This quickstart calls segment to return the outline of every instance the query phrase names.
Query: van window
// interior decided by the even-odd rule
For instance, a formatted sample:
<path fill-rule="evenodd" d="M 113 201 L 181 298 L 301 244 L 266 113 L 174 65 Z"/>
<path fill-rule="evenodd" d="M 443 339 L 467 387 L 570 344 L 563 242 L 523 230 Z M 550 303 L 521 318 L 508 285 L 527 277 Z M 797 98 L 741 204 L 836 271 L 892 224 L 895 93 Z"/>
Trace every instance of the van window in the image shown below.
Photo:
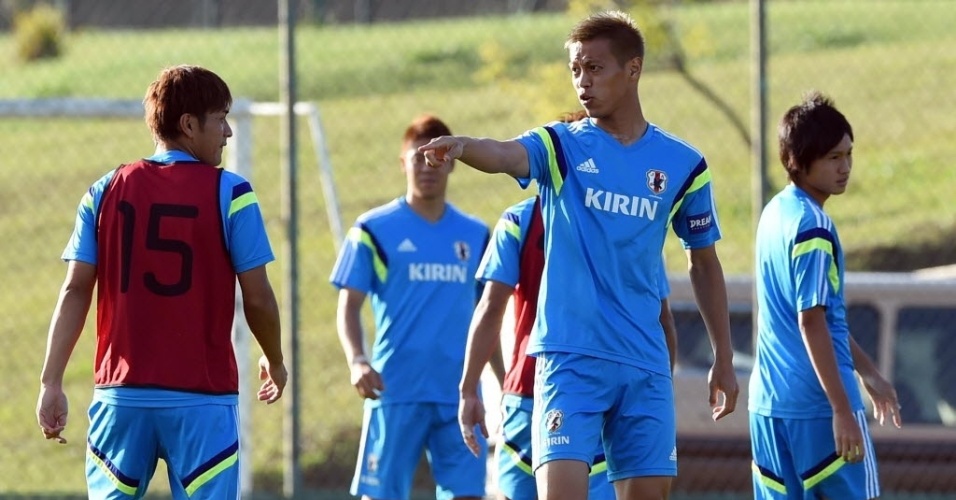
<path fill-rule="evenodd" d="M 907 423 L 924 423 L 956 426 L 956 308 L 930 307 L 907 307 L 899 310 L 896 345 L 894 356 L 894 384 L 898 393 L 903 421 Z"/>
<path fill-rule="evenodd" d="M 704 323 L 694 303 L 674 303 L 672 308 L 678 335 L 678 361 L 682 368 L 710 369 L 713 357 L 712 351 Z M 854 338 L 863 350 L 879 365 L 879 337 L 881 319 L 879 311 L 873 305 L 855 304 L 847 307 L 847 321 Z M 737 307 L 730 310 L 730 320 L 732 343 L 735 357 L 734 364 L 739 370 L 751 370 L 753 363 L 752 313 L 749 309 Z"/>
<path fill-rule="evenodd" d="M 694 304 L 683 304 L 679 305 L 671 304 L 678 338 L 678 362 L 682 369 L 689 368 L 709 370 L 713 361 L 713 353 L 702 317 Z M 738 369 L 749 371 L 752 367 L 753 350 L 752 331 L 752 316 L 749 310 L 730 310 L 730 320 L 732 343 L 734 351 L 734 364 Z"/>
<path fill-rule="evenodd" d="M 874 362 L 878 366 L 882 366 L 882 361 L 879 352 L 880 336 L 882 319 L 879 311 L 871 305 L 854 304 L 847 307 L 847 321 L 851 334 L 861 348 Z"/>

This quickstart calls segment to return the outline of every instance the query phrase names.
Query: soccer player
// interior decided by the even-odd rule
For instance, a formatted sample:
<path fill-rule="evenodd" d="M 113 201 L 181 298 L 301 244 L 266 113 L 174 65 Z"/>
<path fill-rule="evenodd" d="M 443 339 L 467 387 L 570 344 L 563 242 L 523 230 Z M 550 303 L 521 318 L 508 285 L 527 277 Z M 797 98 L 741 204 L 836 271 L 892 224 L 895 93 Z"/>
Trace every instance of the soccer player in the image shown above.
<path fill-rule="evenodd" d="M 486 283 L 470 327 L 464 371 L 460 385 L 459 421 L 467 444 L 477 453 L 478 447 L 472 430 L 477 423 L 485 438 L 489 435 L 484 420 L 485 408 L 478 394 L 478 385 L 483 367 L 498 350 L 502 320 L 510 297 L 514 298 L 515 327 L 511 364 L 502 384 L 502 427 L 496 454 L 499 500 L 531 500 L 537 497 L 534 475 L 531 469 L 531 432 L 534 374 L 534 358 L 524 354 L 536 314 L 539 286 L 544 265 L 543 228 L 539 198 L 534 197 L 515 204 L 503 213 L 494 230 L 491 243 L 484 256 L 477 276 Z M 615 499 L 614 490 L 607 478 L 603 447 L 599 440 L 595 445 L 595 455 L 590 474 L 588 498 L 592 500 Z M 666 275 L 661 271 L 661 320 L 666 335 L 673 370 L 676 331 L 666 298 L 669 292 Z"/>
<path fill-rule="evenodd" d="M 756 271 L 758 319 L 756 358 L 749 386 L 750 433 L 752 445 L 754 490 L 756 499 L 871 499 L 880 496 L 875 455 L 854 370 L 859 373 L 881 424 L 888 415 L 897 427 L 901 426 L 896 392 L 848 332 L 844 291 L 845 258 L 835 226 L 822 207 L 830 196 L 844 194 L 849 181 L 852 164 L 853 131 L 848 121 L 829 99 L 815 92 L 785 113 L 778 127 L 780 159 L 791 181 L 763 209 L 756 234 Z"/>
<path fill-rule="evenodd" d="M 262 350 L 258 399 L 271 404 L 280 398 L 288 378 L 281 349 L 278 309 L 265 266 L 274 259 L 255 194 L 246 179 L 221 169 L 222 150 L 232 133 L 226 118 L 232 101 L 228 85 L 213 72 L 193 65 L 165 68 L 145 92 L 145 119 L 158 146 L 152 156 L 115 168 L 93 184 L 79 203 L 75 228 L 62 257 L 69 265 L 50 326 L 37 409 L 38 422 L 46 438 L 66 444 L 67 400 L 62 388 L 64 372 L 83 327 L 96 285 L 97 295 L 95 385 L 89 416 L 86 467 L 89 498 L 143 497 L 160 457 L 166 461 L 173 498 L 239 499 L 238 372 L 231 338 L 237 277 L 246 319 Z"/>
<path fill-rule="evenodd" d="M 406 195 L 361 215 L 350 230 L 329 279 L 340 290 L 337 317 L 338 334 L 351 370 L 351 382 L 365 402 L 363 432 L 351 493 L 366 499 L 408 499 L 413 477 L 423 449 L 427 449 L 438 499 L 480 499 L 485 495 L 486 443 L 481 441 L 476 459 L 461 440 L 457 422 L 458 382 L 462 370 L 469 322 L 480 292 L 474 275 L 490 234 L 485 224 L 446 202 L 446 187 L 455 162 L 449 158 L 436 168 L 428 167 L 418 148 L 433 138 L 450 134 L 448 127 L 436 116 L 422 115 L 409 124 L 402 141 L 400 163 L 406 178 Z M 365 355 L 360 311 L 367 295 L 371 295 L 376 332 L 371 358 Z"/>
<path fill-rule="evenodd" d="M 525 188 L 534 178 L 541 193 L 545 240 L 545 261 L 536 322 L 527 351 L 537 357 L 533 417 L 533 461 L 539 497 L 545 500 L 586 498 L 594 445 L 603 434 L 609 475 L 619 499 L 666 499 L 676 470 L 676 420 L 668 351 L 659 318 L 660 259 L 668 223 L 672 226 L 687 250 L 691 282 L 714 348 L 715 360 L 709 376 L 710 402 L 715 420 L 734 411 L 738 389 L 732 359 L 725 282 L 715 246 L 720 234 L 711 189 L 711 174 L 701 152 L 644 119 L 637 88 L 643 64 L 644 46 L 642 35 L 627 14 L 611 12 L 591 15 L 573 28 L 567 41 L 573 86 L 589 118 L 571 123 L 551 123 L 509 141 L 446 135 L 420 148 L 434 166 L 455 158 L 483 172 L 511 174 Z"/>

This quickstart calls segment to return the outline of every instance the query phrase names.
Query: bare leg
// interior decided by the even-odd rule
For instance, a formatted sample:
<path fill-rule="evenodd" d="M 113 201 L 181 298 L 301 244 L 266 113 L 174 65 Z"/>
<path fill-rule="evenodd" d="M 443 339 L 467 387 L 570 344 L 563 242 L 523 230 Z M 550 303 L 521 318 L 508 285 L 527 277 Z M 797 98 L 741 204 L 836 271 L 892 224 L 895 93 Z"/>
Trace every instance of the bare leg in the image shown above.
<path fill-rule="evenodd" d="M 587 498 L 589 489 L 589 468 L 587 463 L 575 460 L 555 460 L 544 464 L 535 471 L 535 475 L 539 500 L 579 500 Z"/>
<path fill-rule="evenodd" d="M 650 477 L 638 477 L 625 479 L 614 482 L 616 496 L 618 500 L 668 500 L 672 477 L 666 476 L 652 476 Z"/>

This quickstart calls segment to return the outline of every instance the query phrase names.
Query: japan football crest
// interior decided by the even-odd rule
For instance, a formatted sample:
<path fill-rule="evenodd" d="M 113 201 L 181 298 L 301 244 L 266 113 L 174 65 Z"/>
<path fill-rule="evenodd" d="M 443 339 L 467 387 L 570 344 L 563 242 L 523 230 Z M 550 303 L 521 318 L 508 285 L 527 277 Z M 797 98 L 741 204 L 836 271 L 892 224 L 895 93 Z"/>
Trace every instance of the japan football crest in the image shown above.
<path fill-rule="evenodd" d="M 466 242 L 462 241 L 456 241 L 454 244 L 454 248 L 455 254 L 459 260 L 464 262 L 469 260 L 470 256 L 470 247 Z"/>
<path fill-rule="evenodd" d="M 563 412 L 560 410 L 550 410 L 545 416 L 546 428 L 549 433 L 553 433 L 558 431 L 561 427 L 563 423 Z"/>
<path fill-rule="evenodd" d="M 658 195 L 666 190 L 668 177 L 663 171 L 657 170 L 649 170 L 646 175 L 647 179 L 647 185 L 651 192 Z"/>

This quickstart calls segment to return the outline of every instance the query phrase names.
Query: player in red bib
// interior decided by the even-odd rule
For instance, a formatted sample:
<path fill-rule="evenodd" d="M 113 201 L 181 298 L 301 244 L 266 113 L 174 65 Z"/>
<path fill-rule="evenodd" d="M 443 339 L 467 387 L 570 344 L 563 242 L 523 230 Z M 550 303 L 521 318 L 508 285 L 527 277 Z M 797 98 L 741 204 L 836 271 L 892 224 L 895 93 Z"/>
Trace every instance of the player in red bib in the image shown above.
<path fill-rule="evenodd" d="M 96 288 L 97 300 L 95 387 L 90 409 L 86 459 L 89 498 L 143 497 L 160 458 L 166 462 L 173 498 L 239 498 L 238 373 L 231 339 L 237 280 L 241 289 L 245 317 L 261 348 L 259 399 L 271 404 L 280 398 L 288 378 L 281 349 L 278 307 L 264 266 L 274 259 L 255 194 L 246 179 L 221 169 L 222 150 L 232 133 L 226 118 L 232 99 L 228 87 L 215 73 L 193 65 L 166 68 L 148 88 L 144 101 L 147 122 L 158 145 L 154 156 L 115 168 L 94 183 L 80 201 L 74 231 L 62 257 L 70 264 L 50 326 L 37 409 L 38 422 L 46 438 L 66 443 L 62 434 L 67 424 L 67 399 L 62 387 L 64 373 L 82 329 Z"/>

